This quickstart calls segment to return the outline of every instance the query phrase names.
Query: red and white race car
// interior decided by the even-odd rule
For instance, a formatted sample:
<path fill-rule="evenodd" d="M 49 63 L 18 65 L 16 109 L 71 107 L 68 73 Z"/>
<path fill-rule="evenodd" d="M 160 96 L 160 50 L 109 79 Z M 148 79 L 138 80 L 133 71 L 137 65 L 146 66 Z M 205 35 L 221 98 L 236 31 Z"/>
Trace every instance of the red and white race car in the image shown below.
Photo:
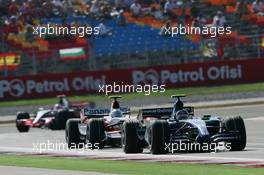
<path fill-rule="evenodd" d="M 46 109 L 40 108 L 37 112 L 33 114 L 29 114 L 28 112 L 18 112 L 16 118 L 16 126 L 18 131 L 21 132 L 28 132 L 30 128 L 30 127 L 43 128 L 48 128 L 54 130 L 65 129 L 65 126 L 68 119 L 73 118 L 79 118 L 80 110 L 86 106 L 92 107 L 95 105 L 91 102 L 69 102 L 65 95 L 60 95 L 56 97 L 58 97 L 59 101 L 58 103 L 54 105 L 54 107 L 50 109 Z"/>
<path fill-rule="evenodd" d="M 116 96 L 111 96 L 110 98 L 115 100 L 113 100 L 111 108 L 99 109 L 92 109 L 88 107 L 83 108 L 80 114 L 81 118 L 77 119 L 69 119 L 67 122 L 65 131 L 66 133 L 66 140 L 69 148 L 74 147 L 80 144 L 88 144 L 92 145 L 92 147 L 96 149 L 96 147 L 100 148 L 100 149 L 107 145 L 114 147 L 121 147 L 121 138 L 122 128 L 123 122 L 130 118 L 130 108 L 121 108 L 117 99 L 122 97 Z"/>

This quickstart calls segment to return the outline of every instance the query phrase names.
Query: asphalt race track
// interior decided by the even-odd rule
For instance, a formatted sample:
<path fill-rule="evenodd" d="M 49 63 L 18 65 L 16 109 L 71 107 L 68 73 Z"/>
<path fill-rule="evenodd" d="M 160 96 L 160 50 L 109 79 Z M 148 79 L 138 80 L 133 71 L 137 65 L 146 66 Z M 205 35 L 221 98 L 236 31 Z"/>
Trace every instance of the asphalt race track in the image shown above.
<path fill-rule="evenodd" d="M 40 146 L 38 144 L 42 143 L 47 145 L 50 144 L 56 144 L 65 143 L 64 135 L 64 131 L 52 131 L 44 129 L 32 129 L 27 133 L 19 133 L 17 132 L 14 124 L 6 124 L 0 125 L 0 152 L 3 153 L 36 154 L 58 156 L 72 156 L 96 159 L 130 160 L 147 161 L 179 162 L 202 163 L 238 164 L 239 165 L 257 165 L 264 166 L 264 136 L 263 138 L 264 130 L 264 105 L 253 105 L 251 106 L 230 107 L 220 108 L 200 109 L 195 112 L 197 116 L 201 116 L 203 114 L 208 114 L 230 116 L 241 115 L 245 120 L 247 132 L 247 146 L 245 150 L 246 151 L 234 152 L 223 151 L 215 153 L 178 153 L 163 155 L 151 155 L 147 149 L 145 150 L 143 154 L 124 154 L 121 148 L 106 148 L 102 150 L 79 150 L 75 151 L 63 150 L 57 146 L 57 148 L 53 146 L 56 150 L 46 148 L 46 150 L 40 150 Z"/>

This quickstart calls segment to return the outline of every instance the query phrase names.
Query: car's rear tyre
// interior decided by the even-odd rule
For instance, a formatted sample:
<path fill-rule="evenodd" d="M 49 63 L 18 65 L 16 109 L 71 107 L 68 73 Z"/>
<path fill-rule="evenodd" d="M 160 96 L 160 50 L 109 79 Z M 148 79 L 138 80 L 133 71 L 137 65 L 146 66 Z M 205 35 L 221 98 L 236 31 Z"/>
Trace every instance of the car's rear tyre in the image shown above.
<path fill-rule="evenodd" d="M 30 117 L 29 113 L 23 112 L 19 112 L 18 114 L 17 112 L 16 121 L 16 127 L 19 132 L 28 132 L 30 128 L 30 126 L 20 125 L 22 124 L 18 121 L 25 119 L 29 119 Z"/>
<path fill-rule="evenodd" d="M 81 140 L 81 135 L 79 131 L 79 125 L 81 122 L 81 120 L 79 119 L 69 119 L 66 124 L 65 134 L 66 140 L 68 147 L 69 148 L 81 148 L 84 146 L 84 142 L 85 141 Z"/>
<path fill-rule="evenodd" d="M 50 125 L 50 129 L 55 130 L 61 130 L 65 129 L 66 124 L 67 120 L 72 118 L 76 118 L 76 116 L 74 112 L 73 111 L 63 110 L 64 111 L 59 111 L 59 112 L 55 114 L 55 118 L 54 119 L 51 123 Z"/>
<path fill-rule="evenodd" d="M 233 117 L 227 118 L 224 122 L 224 126 L 227 132 L 228 131 L 238 131 L 238 139 L 235 141 L 231 142 L 231 151 L 243 151 L 246 146 L 247 139 L 245 126 L 244 121 L 240 116 L 236 116 L 238 117 Z"/>
<path fill-rule="evenodd" d="M 90 120 L 87 127 L 87 134 L 86 138 L 88 142 L 92 144 L 92 148 L 95 149 L 100 149 L 104 148 L 105 142 L 105 131 L 104 120 L 102 119 L 90 119 Z"/>
<path fill-rule="evenodd" d="M 151 141 L 150 146 L 150 150 L 152 154 L 164 154 L 168 153 L 169 150 L 166 149 L 166 145 L 169 141 L 169 125 L 167 121 L 163 120 L 157 120 L 151 125 L 150 132 Z"/>
<path fill-rule="evenodd" d="M 139 126 L 139 122 L 137 121 L 126 121 L 128 122 L 124 122 L 122 132 L 122 143 L 123 151 L 126 153 L 141 153 L 143 152 L 143 148 L 140 148 L 140 141 L 138 137 L 137 129 Z"/>

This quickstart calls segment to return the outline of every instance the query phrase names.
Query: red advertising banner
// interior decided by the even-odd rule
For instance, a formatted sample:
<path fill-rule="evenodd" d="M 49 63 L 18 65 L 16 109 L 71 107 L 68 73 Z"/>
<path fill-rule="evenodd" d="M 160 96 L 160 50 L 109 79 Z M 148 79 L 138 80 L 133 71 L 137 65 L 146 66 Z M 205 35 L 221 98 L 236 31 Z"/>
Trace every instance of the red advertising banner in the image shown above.
<path fill-rule="evenodd" d="M 184 87 L 207 86 L 257 82 L 264 81 L 264 59 L 249 59 L 247 60 L 225 61 L 214 63 L 197 63 L 150 67 L 144 68 L 120 70 L 98 71 L 83 72 L 59 74 L 49 74 L 4 78 L 0 79 L 0 100 L 10 100 L 34 98 L 39 98 L 52 97 L 62 93 L 68 95 L 79 95 L 91 93 L 95 93 L 99 91 L 99 85 L 112 84 L 115 82 L 118 84 L 127 84 L 132 85 L 143 84 L 155 84 L 162 85 L 164 84 L 166 89 L 173 88 Z"/>

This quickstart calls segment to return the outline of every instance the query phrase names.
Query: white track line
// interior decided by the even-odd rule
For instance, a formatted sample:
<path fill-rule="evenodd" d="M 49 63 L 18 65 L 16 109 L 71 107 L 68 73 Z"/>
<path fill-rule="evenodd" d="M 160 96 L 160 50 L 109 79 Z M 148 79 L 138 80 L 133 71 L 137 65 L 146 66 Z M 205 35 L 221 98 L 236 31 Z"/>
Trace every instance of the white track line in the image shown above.
<path fill-rule="evenodd" d="M 243 120 L 250 121 L 264 121 L 264 116 L 260 116 L 259 117 L 247 118 Z"/>
<path fill-rule="evenodd" d="M 195 155 L 197 156 L 187 155 L 172 154 L 164 155 L 140 154 L 129 154 L 113 152 L 91 151 L 80 152 L 80 151 L 43 151 L 41 154 L 46 155 L 63 156 L 67 157 L 68 156 L 72 156 L 88 158 L 96 158 L 101 159 L 99 158 L 112 159 L 137 159 L 141 160 L 140 159 L 144 160 L 145 159 L 161 161 L 176 160 L 174 161 L 185 160 L 195 161 L 203 159 L 204 161 L 208 161 L 211 163 L 226 163 L 235 162 L 239 163 L 248 162 L 257 162 L 263 164 L 264 164 L 264 159 L 262 158 L 251 158 L 243 157 L 239 158 L 229 157 L 218 157 L 213 155 L 215 154 L 211 154 L 208 156 L 203 156 Z M 40 154 L 39 152 L 33 150 L 28 148 L 21 148 L 13 147 L 15 148 L 4 147 L 0 147 L 0 152 L 4 153 L 33 154 Z"/>

